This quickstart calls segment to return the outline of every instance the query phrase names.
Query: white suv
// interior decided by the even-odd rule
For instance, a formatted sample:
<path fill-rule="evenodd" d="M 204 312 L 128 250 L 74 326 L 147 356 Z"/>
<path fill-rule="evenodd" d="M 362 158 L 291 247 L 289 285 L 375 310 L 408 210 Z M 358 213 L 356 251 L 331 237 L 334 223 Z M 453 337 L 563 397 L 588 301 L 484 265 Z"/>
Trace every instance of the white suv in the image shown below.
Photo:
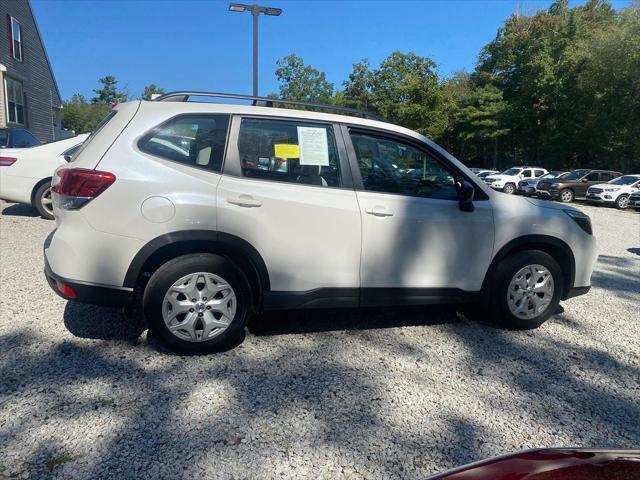
<path fill-rule="evenodd" d="M 624 175 L 614 179 L 606 183 L 598 184 L 589 187 L 587 191 L 586 198 L 588 202 L 600 203 L 614 205 L 619 209 L 626 209 L 629 205 L 630 195 L 640 190 L 640 174 Z"/>
<path fill-rule="evenodd" d="M 75 155 L 73 162 L 56 170 L 53 182 L 53 198 L 57 227 L 44 242 L 45 272 L 51 287 L 64 298 L 93 303 L 119 305 L 139 302 L 150 327 L 173 348 L 189 352 L 213 352 L 236 344 L 250 315 L 269 309 L 320 307 L 346 307 L 471 302 L 487 305 L 491 318 L 512 329 L 539 327 L 555 310 L 560 300 L 588 292 L 596 251 L 589 216 L 567 206 L 495 193 L 442 148 L 413 131 L 379 120 L 350 116 L 280 108 L 185 101 L 196 92 L 168 94 L 154 101 L 137 101 L 118 105 Z"/>
<path fill-rule="evenodd" d="M 511 194 L 515 193 L 519 182 L 525 179 L 536 179 L 548 173 L 545 169 L 538 167 L 512 167 L 499 174 L 491 175 L 484 178 L 484 181 L 492 188 L 496 190 L 500 190 L 507 194 Z"/>

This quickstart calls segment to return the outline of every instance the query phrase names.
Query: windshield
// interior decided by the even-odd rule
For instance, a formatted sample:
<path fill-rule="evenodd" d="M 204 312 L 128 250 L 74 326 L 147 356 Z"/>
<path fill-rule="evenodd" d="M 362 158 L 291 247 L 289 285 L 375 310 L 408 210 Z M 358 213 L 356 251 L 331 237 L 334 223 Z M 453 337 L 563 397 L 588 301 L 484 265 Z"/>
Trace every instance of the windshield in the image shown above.
<path fill-rule="evenodd" d="M 581 178 L 590 172 L 590 170 L 576 170 L 571 172 L 564 177 L 562 178 L 565 180 L 576 180 Z"/>
<path fill-rule="evenodd" d="M 7 146 L 9 139 L 9 132 L 6 130 L 0 130 L 0 148 L 5 147 Z"/>
<path fill-rule="evenodd" d="M 511 168 L 501 173 L 503 175 L 515 175 L 519 174 L 522 170 L 521 168 Z"/>
<path fill-rule="evenodd" d="M 541 180 L 545 180 L 559 178 L 565 176 L 568 172 L 552 171 L 540 177 Z"/>
<path fill-rule="evenodd" d="M 640 177 L 636 176 L 631 176 L 627 175 L 625 176 L 619 177 L 615 179 L 608 182 L 607 183 L 615 185 L 631 185 L 639 181 Z"/>

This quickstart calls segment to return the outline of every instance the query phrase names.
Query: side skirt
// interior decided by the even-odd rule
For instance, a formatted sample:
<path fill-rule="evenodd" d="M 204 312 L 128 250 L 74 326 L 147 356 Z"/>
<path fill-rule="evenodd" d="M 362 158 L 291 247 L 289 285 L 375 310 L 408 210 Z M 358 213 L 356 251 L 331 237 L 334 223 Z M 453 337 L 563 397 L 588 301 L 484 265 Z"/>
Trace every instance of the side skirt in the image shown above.
<path fill-rule="evenodd" d="M 469 292 L 453 288 L 323 288 L 300 292 L 272 291 L 264 293 L 263 310 L 333 308 L 350 308 L 380 306 L 402 306 L 465 303 L 479 301 L 481 297 L 480 292 Z"/>

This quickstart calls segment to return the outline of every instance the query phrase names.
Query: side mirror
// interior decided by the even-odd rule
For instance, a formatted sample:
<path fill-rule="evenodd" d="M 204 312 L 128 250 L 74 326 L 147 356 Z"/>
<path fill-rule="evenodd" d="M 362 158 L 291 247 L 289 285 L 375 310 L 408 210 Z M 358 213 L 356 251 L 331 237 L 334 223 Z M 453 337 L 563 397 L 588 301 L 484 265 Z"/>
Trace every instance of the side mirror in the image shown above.
<path fill-rule="evenodd" d="M 462 181 L 458 183 L 459 207 L 461 211 L 468 212 L 474 211 L 474 207 L 473 202 L 475 191 L 474 186 L 466 180 L 462 180 Z"/>
<path fill-rule="evenodd" d="M 581 181 L 583 182 L 581 183 L 587 183 L 588 181 L 588 179 L 587 178 L 583 178 Z"/>
<path fill-rule="evenodd" d="M 71 161 L 72 157 L 71 155 L 64 155 L 64 159 L 68 164 Z"/>

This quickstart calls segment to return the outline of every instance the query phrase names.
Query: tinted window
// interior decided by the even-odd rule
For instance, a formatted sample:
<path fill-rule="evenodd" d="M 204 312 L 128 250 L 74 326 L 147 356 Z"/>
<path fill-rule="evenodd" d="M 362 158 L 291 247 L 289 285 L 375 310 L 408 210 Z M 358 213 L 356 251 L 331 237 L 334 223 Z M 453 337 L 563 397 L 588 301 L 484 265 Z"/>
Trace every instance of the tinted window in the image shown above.
<path fill-rule="evenodd" d="M 600 180 L 600 174 L 597 172 L 593 172 L 586 176 L 586 180 L 589 181 L 596 181 Z"/>
<path fill-rule="evenodd" d="M 616 178 L 614 174 L 607 172 L 601 172 L 600 175 L 600 180 L 607 182 L 613 179 L 614 178 Z"/>
<path fill-rule="evenodd" d="M 185 115 L 174 118 L 162 124 L 143 137 L 138 143 L 139 150 L 149 154 L 188 165 L 216 171 L 221 170 L 229 122 L 229 115 Z"/>
<path fill-rule="evenodd" d="M 33 135 L 26 131 L 20 130 L 14 130 L 12 133 L 12 138 L 11 143 L 13 147 L 20 148 L 26 148 L 30 147 L 39 143 Z"/>
<path fill-rule="evenodd" d="M 439 162 L 435 158 L 424 151 L 402 141 L 361 133 L 351 132 L 351 138 L 356 154 L 364 188 L 371 191 L 381 192 L 441 199 L 459 199 L 453 175 Z"/>
<path fill-rule="evenodd" d="M 532 171 L 530 170 L 524 170 L 521 174 L 522 176 L 526 178 L 530 178 L 532 175 Z"/>
<path fill-rule="evenodd" d="M 332 126 L 284 120 L 277 120 L 244 118 L 241 122 L 238 143 L 238 148 L 242 171 L 244 177 L 321 186 L 339 187 L 340 181 L 337 150 Z"/>
<path fill-rule="evenodd" d="M 9 140 L 9 131 L 4 129 L 3 129 L 1 130 L 0 131 L 0 147 L 7 147 Z"/>
<path fill-rule="evenodd" d="M 543 175 L 544 173 L 544 171 L 542 170 L 535 170 L 535 177 L 539 177 Z"/>
<path fill-rule="evenodd" d="M 577 180 L 581 178 L 589 172 L 589 170 L 576 170 L 571 172 L 564 177 L 562 178 L 565 180 Z"/>

